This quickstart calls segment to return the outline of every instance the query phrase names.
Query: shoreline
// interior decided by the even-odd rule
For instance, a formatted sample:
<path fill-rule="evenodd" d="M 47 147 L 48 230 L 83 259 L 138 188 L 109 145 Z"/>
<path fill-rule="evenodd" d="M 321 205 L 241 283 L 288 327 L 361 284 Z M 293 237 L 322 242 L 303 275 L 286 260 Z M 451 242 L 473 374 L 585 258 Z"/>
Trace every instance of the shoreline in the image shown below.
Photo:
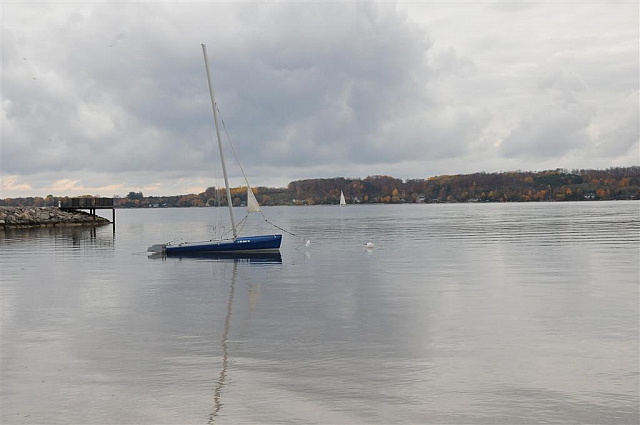
<path fill-rule="evenodd" d="M 84 211 L 78 210 L 70 211 L 66 211 L 56 207 L 0 207 L 0 229 L 30 228 L 45 227 L 99 226 L 111 224 L 111 221 L 101 216 L 94 216 Z"/>

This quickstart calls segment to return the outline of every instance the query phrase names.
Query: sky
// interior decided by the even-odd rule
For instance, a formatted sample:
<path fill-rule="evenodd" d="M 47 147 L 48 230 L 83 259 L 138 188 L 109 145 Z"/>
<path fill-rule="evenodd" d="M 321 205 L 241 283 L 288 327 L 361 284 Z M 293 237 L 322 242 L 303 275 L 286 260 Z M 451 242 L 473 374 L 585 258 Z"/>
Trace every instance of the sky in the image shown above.
<path fill-rule="evenodd" d="M 196 193 L 223 184 L 201 45 L 207 46 L 216 100 L 224 123 L 223 140 L 230 139 L 252 186 L 284 187 L 298 179 L 384 175 L 405 179 L 478 172 L 527 171 L 640 165 L 639 116 L 639 1 L 419 1 L 405 2 L 381 1 L 200 1 L 35 1 L 1 0 L 1 95 L 0 198 L 31 196 L 127 195 L 131 191 L 157 196 Z M 225 151 L 232 186 L 243 184 L 232 150 Z"/>

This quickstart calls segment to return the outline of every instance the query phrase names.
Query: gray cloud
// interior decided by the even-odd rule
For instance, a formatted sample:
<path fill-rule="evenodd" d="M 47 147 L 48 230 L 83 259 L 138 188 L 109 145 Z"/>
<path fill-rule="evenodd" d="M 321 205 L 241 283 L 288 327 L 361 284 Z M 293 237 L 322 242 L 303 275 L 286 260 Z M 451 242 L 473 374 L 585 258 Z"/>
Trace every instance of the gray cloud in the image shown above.
<path fill-rule="evenodd" d="M 531 3 L 515 8 L 505 2 L 470 4 L 356 3 L 237 3 L 136 3 L 130 4 L 80 3 L 5 4 L 3 15 L 3 148 L 2 171 L 5 182 L 1 197 L 54 190 L 56 181 L 73 182 L 78 190 L 146 190 L 168 194 L 215 184 L 210 178 L 216 160 L 213 126 L 200 44 L 207 43 L 219 107 L 237 151 L 254 184 L 284 185 L 294 178 L 391 174 L 404 178 L 449 173 L 518 168 L 530 169 L 638 164 L 638 5 L 601 3 L 588 5 Z"/>
<path fill-rule="evenodd" d="M 549 158 L 561 156 L 572 150 L 590 145 L 589 128 L 595 115 L 595 104 L 587 86 L 579 74 L 555 70 L 541 76 L 536 84 L 537 94 L 529 97 L 532 104 L 529 113 L 523 115 L 521 122 L 505 139 L 501 146 L 502 153 L 508 157 L 517 156 L 539 158 Z"/>

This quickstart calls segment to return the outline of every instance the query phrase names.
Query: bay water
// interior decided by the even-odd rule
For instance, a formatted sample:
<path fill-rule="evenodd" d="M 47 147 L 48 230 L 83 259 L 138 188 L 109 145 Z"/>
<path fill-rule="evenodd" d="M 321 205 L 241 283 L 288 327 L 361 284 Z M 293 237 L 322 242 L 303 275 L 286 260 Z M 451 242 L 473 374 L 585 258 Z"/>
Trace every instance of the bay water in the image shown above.
<path fill-rule="evenodd" d="M 279 258 L 153 258 L 145 251 L 149 245 L 175 240 L 203 240 L 213 236 L 214 217 L 227 211 L 215 208 L 116 210 L 116 227 L 23 229 L 0 231 L 0 326 L 1 396 L 0 423 L 134 423 L 139 424 L 346 423 L 495 424 L 562 423 L 637 424 L 640 420 L 639 290 L 640 284 L 640 201 L 559 203 L 380 205 L 264 207 L 268 220 L 296 235 L 285 234 Z M 279 232 L 259 217 L 249 217 L 244 234 Z"/>

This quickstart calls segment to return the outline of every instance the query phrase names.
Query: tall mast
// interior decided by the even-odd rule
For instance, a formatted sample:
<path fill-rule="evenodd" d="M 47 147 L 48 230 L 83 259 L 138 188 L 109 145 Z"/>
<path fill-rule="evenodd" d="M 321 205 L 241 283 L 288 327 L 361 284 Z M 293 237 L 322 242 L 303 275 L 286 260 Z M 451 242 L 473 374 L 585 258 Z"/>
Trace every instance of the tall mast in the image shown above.
<path fill-rule="evenodd" d="M 229 184 L 227 174 L 222 145 L 218 120 L 218 116 L 216 104 L 214 98 L 214 93 L 210 75 L 209 62 L 208 60 L 206 46 L 202 44 L 205 65 L 208 83 L 212 106 L 217 138 L 225 184 L 231 223 L 233 231 L 233 238 L 237 239 L 237 232 L 233 214 L 232 202 Z"/>

